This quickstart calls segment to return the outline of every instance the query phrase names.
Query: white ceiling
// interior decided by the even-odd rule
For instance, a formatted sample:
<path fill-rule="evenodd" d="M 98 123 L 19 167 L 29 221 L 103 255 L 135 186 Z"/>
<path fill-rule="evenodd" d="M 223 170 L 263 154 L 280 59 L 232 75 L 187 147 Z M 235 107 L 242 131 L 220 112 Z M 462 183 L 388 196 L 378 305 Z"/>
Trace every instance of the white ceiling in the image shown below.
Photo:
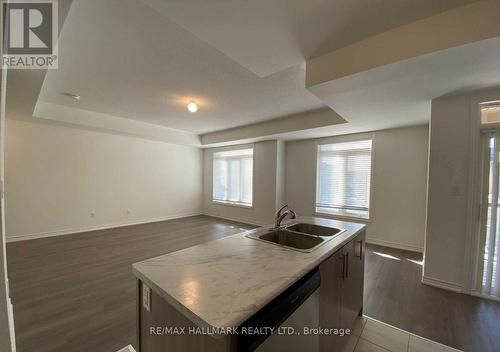
<path fill-rule="evenodd" d="M 136 120 L 199 134 L 227 129 L 325 107 L 324 103 L 304 87 L 304 60 L 315 52 L 344 45 L 358 39 L 410 21 L 466 3 L 471 0 L 357 0 L 265 0 L 246 1 L 240 0 L 105 0 L 75 0 L 67 17 L 59 42 L 59 70 L 48 70 L 39 98 L 40 101 Z M 192 99 L 199 103 L 199 111 L 195 114 L 189 114 L 184 106 Z M 76 93 L 82 97 L 78 103 L 60 92 Z M 337 111 L 349 121 L 349 116 Z M 337 109 L 328 99 L 329 105 Z"/>
<path fill-rule="evenodd" d="M 408 126 L 425 122 L 429 120 L 432 99 L 448 94 L 500 85 L 500 61 L 497 56 L 500 51 L 500 38 L 494 38 L 452 48 L 394 63 L 314 86 L 308 88 L 349 122 L 345 125 L 332 126 L 332 130 L 344 133 Z"/>
<path fill-rule="evenodd" d="M 137 0 L 111 0 L 101 1 L 75 0 L 66 21 L 59 43 L 59 70 L 48 70 L 40 96 L 42 101 L 113 115 L 165 126 L 198 134 L 257 122 L 268 119 L 323 107 L 323 103 L 304 87 L 305 67 L 301 65 L 293 67 L 265 78 L 260 78 L 200 39 Z M 200 105 L 197 114 L 191 114 L 186 109 L 186 104 L 191 98 Z M 60 92 L 71 92 L 81 96 L 81 101 L 75 102 Z"/>
<path fill-rule="evenodd" d="M 271 74 L 302 63 L 313 55 L 344 46 L 350 43 L 418 19 L 426 17 L 448 9 L 476 1 L 472 0 L 309 0 L 147 0 L 141 0 L 165 16 L 183 27 L 261 77 Z"/>

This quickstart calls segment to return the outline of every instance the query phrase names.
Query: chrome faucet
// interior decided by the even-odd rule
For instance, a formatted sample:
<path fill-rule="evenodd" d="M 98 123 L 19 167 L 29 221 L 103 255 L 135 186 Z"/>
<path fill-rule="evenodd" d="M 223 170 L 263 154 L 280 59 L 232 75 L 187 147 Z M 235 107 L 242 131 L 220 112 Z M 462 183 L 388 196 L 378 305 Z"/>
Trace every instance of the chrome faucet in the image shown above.
<path fill-rule="evenodd" d="M 287 210 L 284 209 L 288 208 L 288 204 L 286 204 L 277 211 L 275 215 L 275 228 L 279 228 L 281 227 L 281 223 L 286 216 L 290 215 L 291 220 L 296 218 L 296 213 L 292 210 L 289 209 Z"/>

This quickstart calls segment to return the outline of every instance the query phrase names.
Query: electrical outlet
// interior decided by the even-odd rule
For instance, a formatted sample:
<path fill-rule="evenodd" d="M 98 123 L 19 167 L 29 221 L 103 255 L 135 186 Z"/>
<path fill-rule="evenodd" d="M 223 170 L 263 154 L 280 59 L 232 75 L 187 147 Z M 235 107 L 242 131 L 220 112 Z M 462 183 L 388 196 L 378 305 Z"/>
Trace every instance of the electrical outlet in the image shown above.
<path fill-rule="evenodd" d="M 129 215 L 130 215 L 131 211 L 130 210 L 126 210 L 126 214 Z"/>
<path fill-rule="evenodd" d="M 91 218 L 95 218 L 95 212 L 90 212 L 90 216 Z"/>
<path fill-rule="evenodd" d="M 143 283 L 142 285 L 143 289 L 142 295 L 143 301 L 143 306 L 149 313 L 151 310 L 151 292 L 150 288 Z"/>

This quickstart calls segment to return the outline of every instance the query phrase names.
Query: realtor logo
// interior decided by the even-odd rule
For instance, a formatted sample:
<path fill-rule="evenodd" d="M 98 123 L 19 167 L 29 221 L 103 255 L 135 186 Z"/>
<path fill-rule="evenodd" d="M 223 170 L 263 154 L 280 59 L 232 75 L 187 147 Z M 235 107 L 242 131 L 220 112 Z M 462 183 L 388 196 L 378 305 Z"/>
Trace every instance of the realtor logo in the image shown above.
<path fill-rule="evenodd" d="M 34 0 L 30 1 L 16 0 L 11 0 L 7 2 L 3 1 L 4 31 L 2 67 L 12 69 L 50 69 L 57 68 L 57 33 L 58 29 L 57 22 L 57 0 Z"/>

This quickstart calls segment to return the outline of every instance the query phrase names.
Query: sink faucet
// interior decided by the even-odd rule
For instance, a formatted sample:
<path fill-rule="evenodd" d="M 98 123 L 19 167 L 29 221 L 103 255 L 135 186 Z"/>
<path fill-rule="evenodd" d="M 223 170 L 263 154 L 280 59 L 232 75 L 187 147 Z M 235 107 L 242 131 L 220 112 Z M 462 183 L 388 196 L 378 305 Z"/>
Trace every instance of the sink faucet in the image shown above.
<path fill-rule="evenodd" d="M 288 204 L 286 204 L 277 211 L 275 215 L 275 228 L 277 228 L 281 227 L 281 223 L 286 216 L 290 215 L 291 220 L 296 218 L 296 214 L 294 211 L 289 209 L 285 210 L 287 207 L 288 209 Z"/>

